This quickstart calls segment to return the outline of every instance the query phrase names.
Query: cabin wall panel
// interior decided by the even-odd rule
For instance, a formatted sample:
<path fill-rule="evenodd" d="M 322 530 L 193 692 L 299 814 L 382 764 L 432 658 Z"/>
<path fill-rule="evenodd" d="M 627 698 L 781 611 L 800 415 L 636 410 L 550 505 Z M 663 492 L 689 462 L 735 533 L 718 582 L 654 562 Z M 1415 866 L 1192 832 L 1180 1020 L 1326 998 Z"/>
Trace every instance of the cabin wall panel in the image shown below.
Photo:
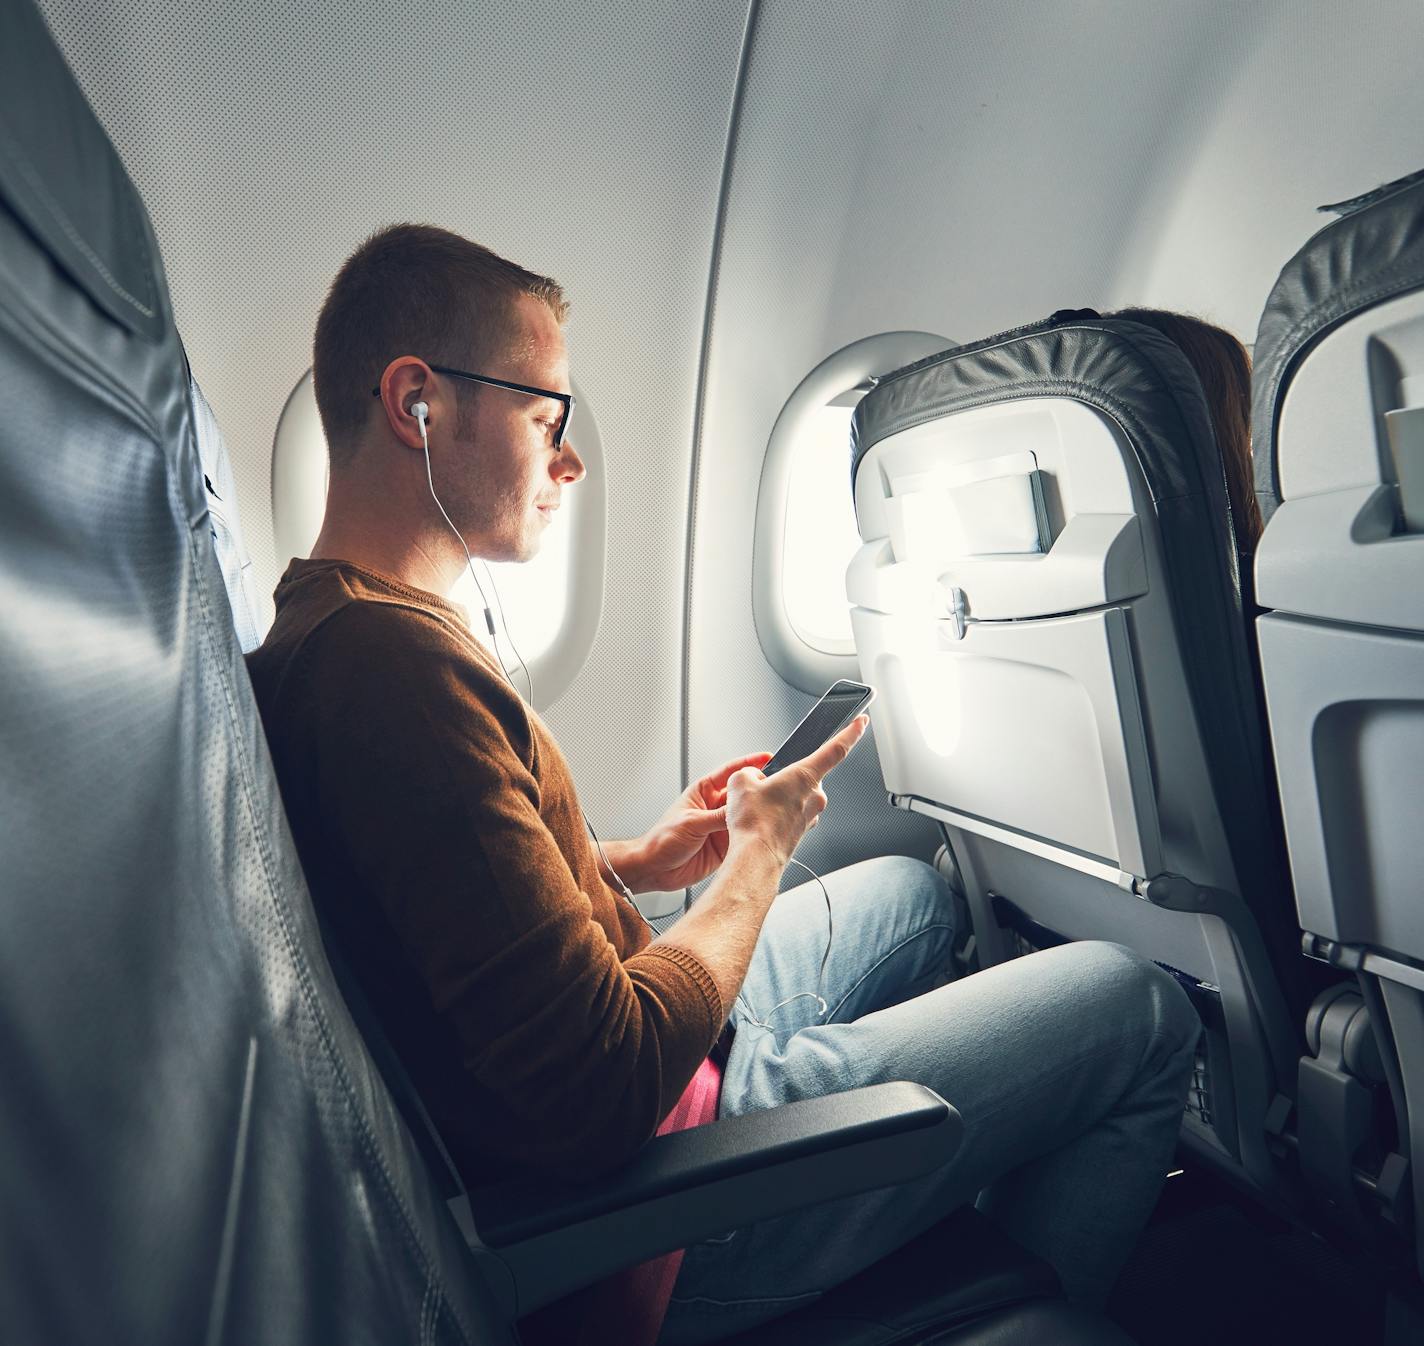
<path fill-rule="evenodd" d="M 1133 302 L 1200 313 L 1252 342 L 1265 300 L 1283 264 L 1301 243 L 1328 220 L 1315 207 L 1354 196 L 1424 166 L 1424 85 L 1411 66 L 1424 41 L 1424 9 L 1414 0 L 1372 0 L 1368 6 L 1341 5 L 1332 0 L 1295 0 L 1290 4 L 1237 6 L 1227 18 L 1246 57 L 1207 80 L 1174 137 L 1169 173 L 1158 174 L 1110 290 L 1109 302 L 1119 307 Z"/>

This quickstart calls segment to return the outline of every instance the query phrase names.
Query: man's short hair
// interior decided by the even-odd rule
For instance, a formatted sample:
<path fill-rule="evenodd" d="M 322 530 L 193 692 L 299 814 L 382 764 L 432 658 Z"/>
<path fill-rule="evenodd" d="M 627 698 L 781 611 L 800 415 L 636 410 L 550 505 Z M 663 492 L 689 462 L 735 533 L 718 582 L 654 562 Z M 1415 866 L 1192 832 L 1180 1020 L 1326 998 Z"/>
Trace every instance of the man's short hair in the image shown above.
<path fill-rule="evenodd" d="M 568 311 L 561 287 L 549 277 L 537 275 L 448 230 L 428 225 L 396 224 L 374 233 L 345 261 L 332 284 L 317 321 L 313 358 L 315 396 L 333 464 L 350 462 L 373 401 L 371 394 L 389 361 L 405 354 L 480 373 L 482 363 L 502 353 L 510 336 L 512 304 L 523 293 L 545 302 L 562 324 Z"/>

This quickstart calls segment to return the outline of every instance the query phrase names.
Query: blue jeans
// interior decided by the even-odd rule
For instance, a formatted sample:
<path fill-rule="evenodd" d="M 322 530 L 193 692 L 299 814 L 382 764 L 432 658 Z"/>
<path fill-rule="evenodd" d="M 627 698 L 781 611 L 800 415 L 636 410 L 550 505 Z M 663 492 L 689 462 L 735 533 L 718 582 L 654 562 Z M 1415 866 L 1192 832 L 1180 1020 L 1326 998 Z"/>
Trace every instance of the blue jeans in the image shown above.
<path fill-rule="evenodd" d="M 724 1075 L 719 1116 L 731 1116 L 884 1081 L 910 1080 L 930 1087 L 960 1110 L 966 1126 L 961 1146 L 951 1163 L 911 1183 L 828 1202 L 694 1245 L 686 1253 L 658 1346 L 691 1346 L 733 1334 L 803 1306 L 924 1230 L 955 1208 L 974 1201 L 1013 1237 L 1056 1267 L 1070 1300 L 1101 1304 L 1155 1203 L 1174 1149 L 1200 1023 L 1184 992 L 1170 976 L 1122 946 L 1098 942 L 1071 943 L 947 982 L 955 912 L 948 886 L 933 869 L 917 860 L 884 857 L 825 875 L 835 923 L 824 980 L 825 1018 L 813 995 L 826 941 L 827 915 L 821 889 L 813 881 L 781 894 L 771 908 L 731 1019 L 737 1030 Z"/>

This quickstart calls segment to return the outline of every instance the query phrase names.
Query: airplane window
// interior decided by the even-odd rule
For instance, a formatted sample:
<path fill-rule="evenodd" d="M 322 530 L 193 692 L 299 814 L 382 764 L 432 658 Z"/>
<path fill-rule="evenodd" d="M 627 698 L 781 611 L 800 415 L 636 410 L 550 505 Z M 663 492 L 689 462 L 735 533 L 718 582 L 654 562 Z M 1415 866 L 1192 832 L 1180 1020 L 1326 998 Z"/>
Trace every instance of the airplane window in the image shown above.
<path fill-rule="evenodd" d="M 563 506 L 545 529 L 540 553 L 528 563 L 493 563 L 487 568 L 495 583 L 492 589 L 483 564 L 476 558 L 475 568 L 500 633 L 496 652 L 522 690 L 526 684 L 518 660 L 527 661 L 538 707 L 548 707 L 570 685 L 591 649 L 599 618 L 603 584 L 605 493 L 599 432 L 584 392 L 575 384 L 578 409 L 573 433 L 589 475 L 565 496 Z M 308 370 L 296 384 L 280 417 L 275 437 L 272 475 L 274 529 L 279 562 L 309 553 L 321 526 L 328 480 L 327 453 L 316 404 L 311 374 Z M 481 615 L 485 604 L 468 572 L 452 587 L 449 597 L 469 610 L 471 631 L 490 649 L 496 648 Z M 517 654 L 505 637 L 501 609 Z"/>
<path fill-rule="evenodd" d="M 769 662 L 794 686 L 817 695 L 838 678 L 859 676 L 844 582 L 846 570 L 860 543 L 851 497 L 849 431 L 855 406 L 877 377 L 954 344 L 945 338 L 926 332 L 898 331 L 864 338 L 833 354 L 805 376 L 783 408 L 768 443 L 758 496 L 753 572 L 753 603 L 758 637 Z"/>
<path fill-rule="evenodd" d="M 854 648 L 844 585 L 845 570 L 860 544 L 849 485 L 849 434 L 854 405 L 864 390 L 856 388 L 853 395 L 807 413 L 793 446 L 788 479 L 782 587 L 787 618 L 796 634 L 809 646 L 831 654 L 850 655 Z"/>
<path fill-rule="evenodd" d="M 274 531 L 278 565 L 283 568 L 291 557 L 307 557 L 320 530 L 327 490 L 328 458 L 314 394 L 312 375 L 309 369 L 295 386 L 279 418 L 273 447 L 272 498 Z"/>

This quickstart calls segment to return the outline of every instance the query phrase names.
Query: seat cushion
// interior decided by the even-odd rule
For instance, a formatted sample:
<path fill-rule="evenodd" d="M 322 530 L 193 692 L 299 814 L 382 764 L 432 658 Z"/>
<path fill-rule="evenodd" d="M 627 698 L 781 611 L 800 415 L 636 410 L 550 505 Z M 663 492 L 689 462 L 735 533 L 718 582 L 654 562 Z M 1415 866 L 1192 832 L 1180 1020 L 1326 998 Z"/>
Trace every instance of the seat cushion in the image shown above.
<path fill-rule="evenodd" d="M 729 1340 L 737 1346 L 876 1346 L 937 1340 L 946 1325 L 972 1324 L 992 1313 L 1035 1299 L 1058 1296 L 1061 1287 L 1050 1265 L 1030 1255 L 971 1206 L 957 1211 L 885 1259 L 830 1291 L 814 1304 Z M 1005 1337 L 1005 1342 L 1053 1339 Z"/>

